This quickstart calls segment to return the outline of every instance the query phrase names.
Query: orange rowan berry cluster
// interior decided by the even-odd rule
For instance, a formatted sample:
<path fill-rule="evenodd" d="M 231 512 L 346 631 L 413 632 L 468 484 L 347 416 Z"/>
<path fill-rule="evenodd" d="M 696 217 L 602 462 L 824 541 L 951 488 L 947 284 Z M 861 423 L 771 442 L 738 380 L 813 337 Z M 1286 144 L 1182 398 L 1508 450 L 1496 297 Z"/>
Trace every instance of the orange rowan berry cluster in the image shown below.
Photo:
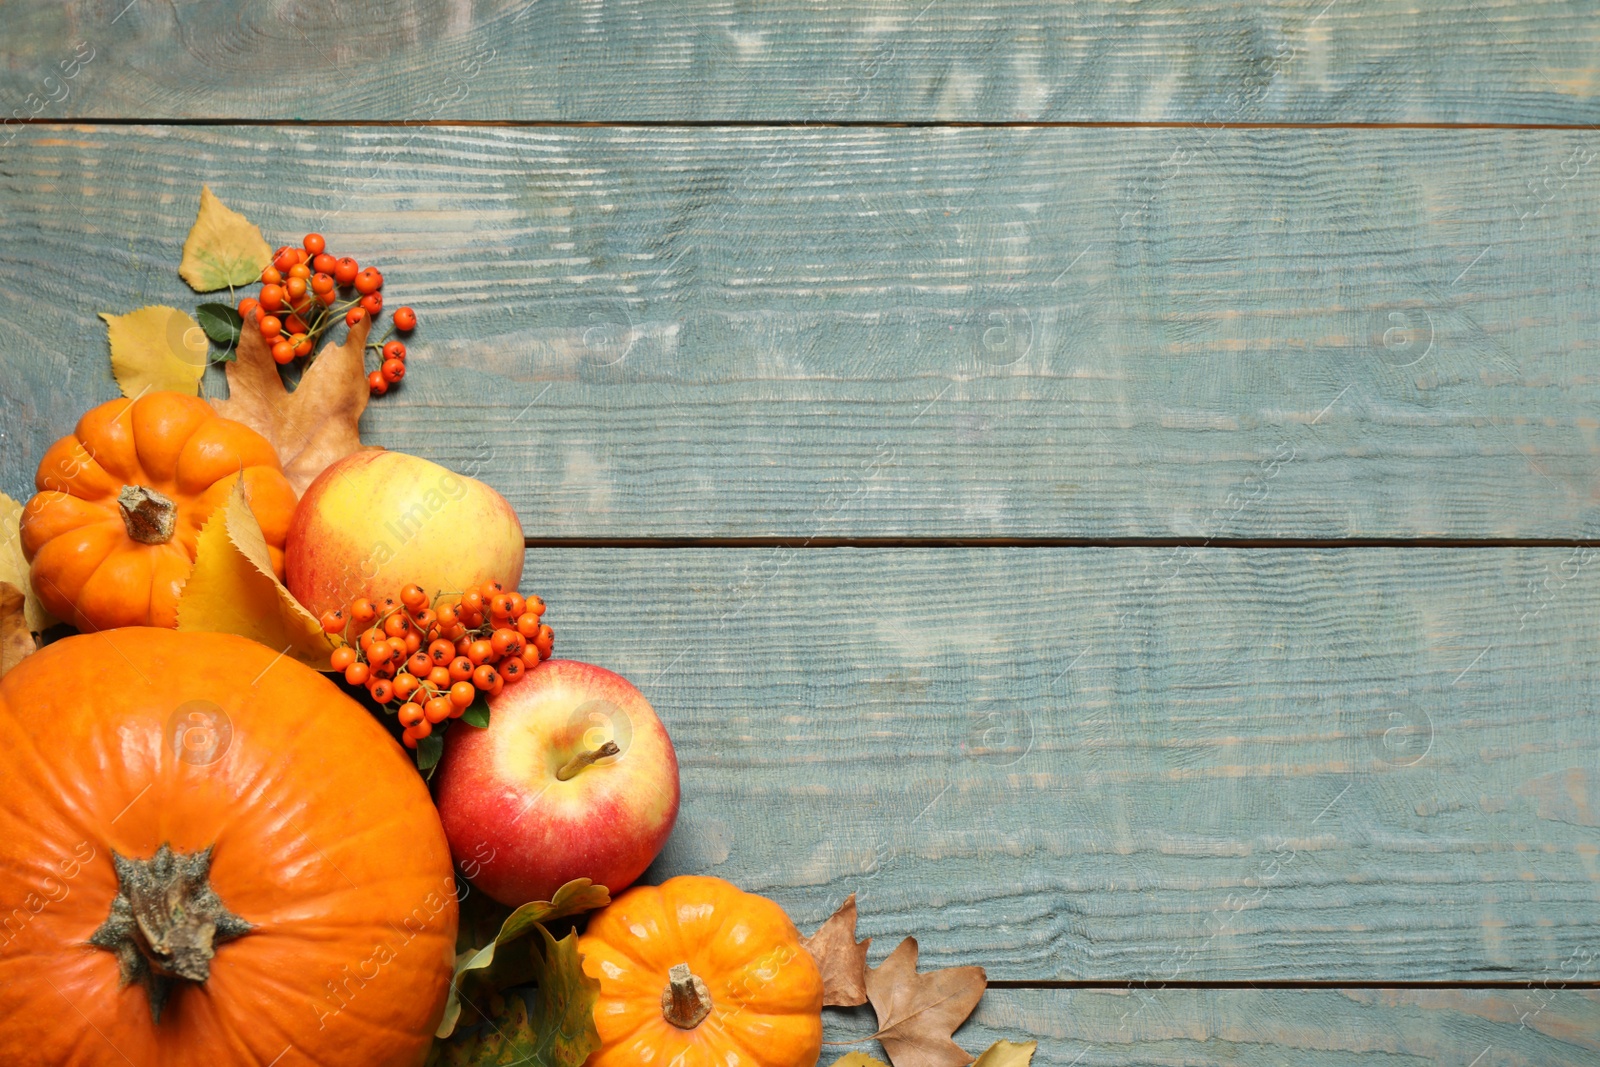
<path fill-rule="evenodd" d="M 254 319 L 277 364 L 285 364 L 314 352 L 318 341 L 341 317 L 351 328 L 368 316 L 375 322 L 383 311 L 382 274 L 374 267 L 361 268 L 355 259 L 329 254 L 322 234 L 306 234 L 302 247 L 281 246 L 261 275 L 262 288 L 258 296 L 241 298 L 237 308 L 241 319 Z M 379 350 L 380 367 L 368 375 L 369 392 L 380 396 L 405 377 L 406 347 L 401 341 L 369 341 L 366 348 Z M 401 307 L 394 312 L 393 328 L 407 334 L 417 326 L 417 316 L 411 307 Z"/>
<path fill-rule="evenodd" d="M 475 591 L 432 598 L 417 584 L 407 584 L 396 598 L 354 600 L 347 608 L 325 611 L 320 621 L 324 630 L 340 642 L 329 661 L 351 685 L 362 685 L 384 710 L 398 715 L 404 743 L 413 749 L 447 719 L 461 718 L 480 698 L 497 696 L 506 684 L 513 684 L 553 652 L 553 630 L 539 620 L 547 608 L 541 598 L 507 590 L 496 580 Z"/>

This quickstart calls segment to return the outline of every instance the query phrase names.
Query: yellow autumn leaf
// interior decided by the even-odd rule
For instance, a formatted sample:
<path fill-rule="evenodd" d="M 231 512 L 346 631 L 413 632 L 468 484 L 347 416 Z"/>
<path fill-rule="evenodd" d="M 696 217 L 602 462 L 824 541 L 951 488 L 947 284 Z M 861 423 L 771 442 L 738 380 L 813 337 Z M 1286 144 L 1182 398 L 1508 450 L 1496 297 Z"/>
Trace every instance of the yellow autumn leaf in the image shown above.
<path fill-rule="evenodd" d="M 30 579 L 30 569 L 22 548 L 20 533 L 20 521 L 23 505 L 0 492 L 0 581 L 14 585 L 25 597 L 24 615 L 28 630 L 34 633 L 41 633 L 55 622 L 33 592 Z"/>
<path fill-rule="evenodd" d="M 883 1062 L 860 1052 L 853 1052 L 847 1054 L 834 1062 L 830 1067 L 888 1067 Z"/>
<path fill-rule="evenodd" d="M 248 502 L 242 482 L 237 484 L 227 504 L 213 512 L 199 535 L 194 569 L 183 589 L 178 603 L 178 630 L 241 634 L 316 669 L 330 670 L 329 657 L 334 646 L 318 622 L 276 578 L 264 536 Z"/>
<path fill-rule="evenodd" d="M 271 260 L 271 250 L 258 228 L 242 215 L 225 206 L 207 187 L 203 185 L 198 216 L 185 241 L 179 273 L 197 292 L 208 292 L 255 282 Z"/>
<path fill-rule="evenodd" d="M 1018 1043 L 1002 1040 L 997 1042 L 978 1057 L 972 1067 L 1029 1067 L 1037 1047 L 1037 1041 Z"/>
<path fill-rule="evenodd" d="M 100 314 L 108 326 L 113 374 L 125 397 L 135 398 L 148 391 L 172 391 L 194 396 L 209 359 L 209 342 L 202 328 L 187 314 L 175 308 L 155 304 L 123 315 Z"/>

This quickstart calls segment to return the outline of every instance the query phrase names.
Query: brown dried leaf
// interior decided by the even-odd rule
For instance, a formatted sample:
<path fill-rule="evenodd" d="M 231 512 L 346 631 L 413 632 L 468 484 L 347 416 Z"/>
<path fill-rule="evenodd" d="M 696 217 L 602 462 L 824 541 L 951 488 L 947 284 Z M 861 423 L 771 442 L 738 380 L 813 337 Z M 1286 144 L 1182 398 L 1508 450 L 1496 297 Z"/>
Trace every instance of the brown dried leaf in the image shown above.
<path fill-rule="evenodd" d="M 370 396 L 364 366 L 364 351 L 371 318 L 363 317 L 340 345 L 327 344 L 311 362 L 293 393 L 287 391 L 267 344 L 253 321 L 245 321 L 235 360 L 227 364 L 228 399 L 210 401 L 220 414 L 249 426 L 267 438 L 277 450 L 285 474 L 298 494 L 303 494 L 315 477 L 330 464 L 362 447 L 357 424 Z"/>
<path fill-rule="evenodd" d="M 25 617 L 25 598 L 22 591 L 9 582 L 0 582 L 0 677 L 7 673 L 24 658 L 36 650 L 35 642 Z"/>
<path fill-rule="evenodd" d="M 879 1021 L 879 1032 L 873 1036 L 881 1043 L 894 1067 L 964 1067 L 975 1059 L 950 1039 L 954 1032 L 974 1010 L 987 985 L 984 969 L 973 966 L 942 969 L 919 975 L 916 971 L 918 948 L 915 938 L 907 937 L 879 967 L 868 969 L 865 980 L 867 994 Z"/>
<path fill-rule="evenodd" d="M 856 1006 L 867 1002 L 865 979 L 867 967 L 867 952 L 872 939 L 856 942 L 855 935 L 857 917 L 856 896 L 852 893 L 840 908 L 809 937 L 802 940 L 802 944 L 815 960 L 823 980 L 825 1006 Z"/>

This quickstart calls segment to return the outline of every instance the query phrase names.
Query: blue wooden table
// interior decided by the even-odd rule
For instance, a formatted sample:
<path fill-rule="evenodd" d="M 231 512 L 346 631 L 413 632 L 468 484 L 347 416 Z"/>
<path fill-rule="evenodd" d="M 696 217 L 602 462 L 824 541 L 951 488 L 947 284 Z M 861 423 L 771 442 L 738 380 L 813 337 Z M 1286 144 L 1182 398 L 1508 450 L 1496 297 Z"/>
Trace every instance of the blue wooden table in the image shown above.
<path fill-rule="evenodd" d="M 1279 1 L 1256 5 L 985 0 L 408 2 L 379 5 L 22 0 L 0 9 L 0 102 L 13 118 L 0 133 L 0 490 L 25 498 L 39 452 L 89 405 L 115 396 L 99 312 L 194 301 L 173 270 L 203 181 L 278 242 L 311 229 L 387 268 L 389 303 L 416 306 L 424 322 L 404 387 L 368 408 L 362 436 L 486 479 L 516 504 L 529 537 L 527 584 L 550 600 L 560 654 L 610 665 L 645 689 L 679 745 L 685 800 L 679 828 L 650 876 L 710 872 L 775 898 L 808 928 L 855 890 L 876 956 L 914 932 L 926 966 L 981 963 L 995 982 L 960 1042 L 1039 1039 L 1039 1065 L 1590 1065 L 1600 1062 L 1600 328 L 1600 12 L 1593 3 Z M 869 1017 L 831 1020 L 837 1040 L 870 1033 Z"/>

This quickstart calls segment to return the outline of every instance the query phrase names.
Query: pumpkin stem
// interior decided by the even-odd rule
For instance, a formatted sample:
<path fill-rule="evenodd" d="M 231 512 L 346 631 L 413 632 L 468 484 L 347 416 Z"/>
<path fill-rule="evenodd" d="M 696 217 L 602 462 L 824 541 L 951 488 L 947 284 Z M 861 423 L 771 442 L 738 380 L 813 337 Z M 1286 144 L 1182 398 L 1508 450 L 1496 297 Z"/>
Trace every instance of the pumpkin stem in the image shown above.
<path fill-rule="evenodd" d="M 154 545 L 166 544 L 172 538 L 175 528 L 176 506 L 173 501 L 155 490 L 143 486 L 124 485 L 119 492 L 117 502 L 129 536 L 140 543 Z"/>
<path fill-rule="evenodd" d="M 707 1017 L 713 1006 L 709 991 L 704 981 L 692 973 L 687 963 L 681 963 L 671 967 L 669 971 L 669 984 L 662 992 L 661 1003 L 663 1018 L 674 1026 L 686 1030 L 695 1028 Z"/>
<path fill-rule="evenodd" d="M 212 849 L 186 854 L 173 852 L 165 842 L 149 860 L 130 859 L 111 852 L 120 887 L 107 920 L 90 938 L 89 944 L 112 951 L 117 956 L 122 987 L 136 981 L 145 986 L 153 1019 L 157 1023 L 177 981 L 206 982 L 215 944 L 249 933 L 254 926 L 229 911 L 208 883 Z"/>
<path fill-rule="evenodd" d="M 558 770 L 556 776 L 559 781 L 568 781 L 598 760 L 620 754 L 620 747 L 613 741 L 607 741 L 598 748 L 575 756 Z"/>

